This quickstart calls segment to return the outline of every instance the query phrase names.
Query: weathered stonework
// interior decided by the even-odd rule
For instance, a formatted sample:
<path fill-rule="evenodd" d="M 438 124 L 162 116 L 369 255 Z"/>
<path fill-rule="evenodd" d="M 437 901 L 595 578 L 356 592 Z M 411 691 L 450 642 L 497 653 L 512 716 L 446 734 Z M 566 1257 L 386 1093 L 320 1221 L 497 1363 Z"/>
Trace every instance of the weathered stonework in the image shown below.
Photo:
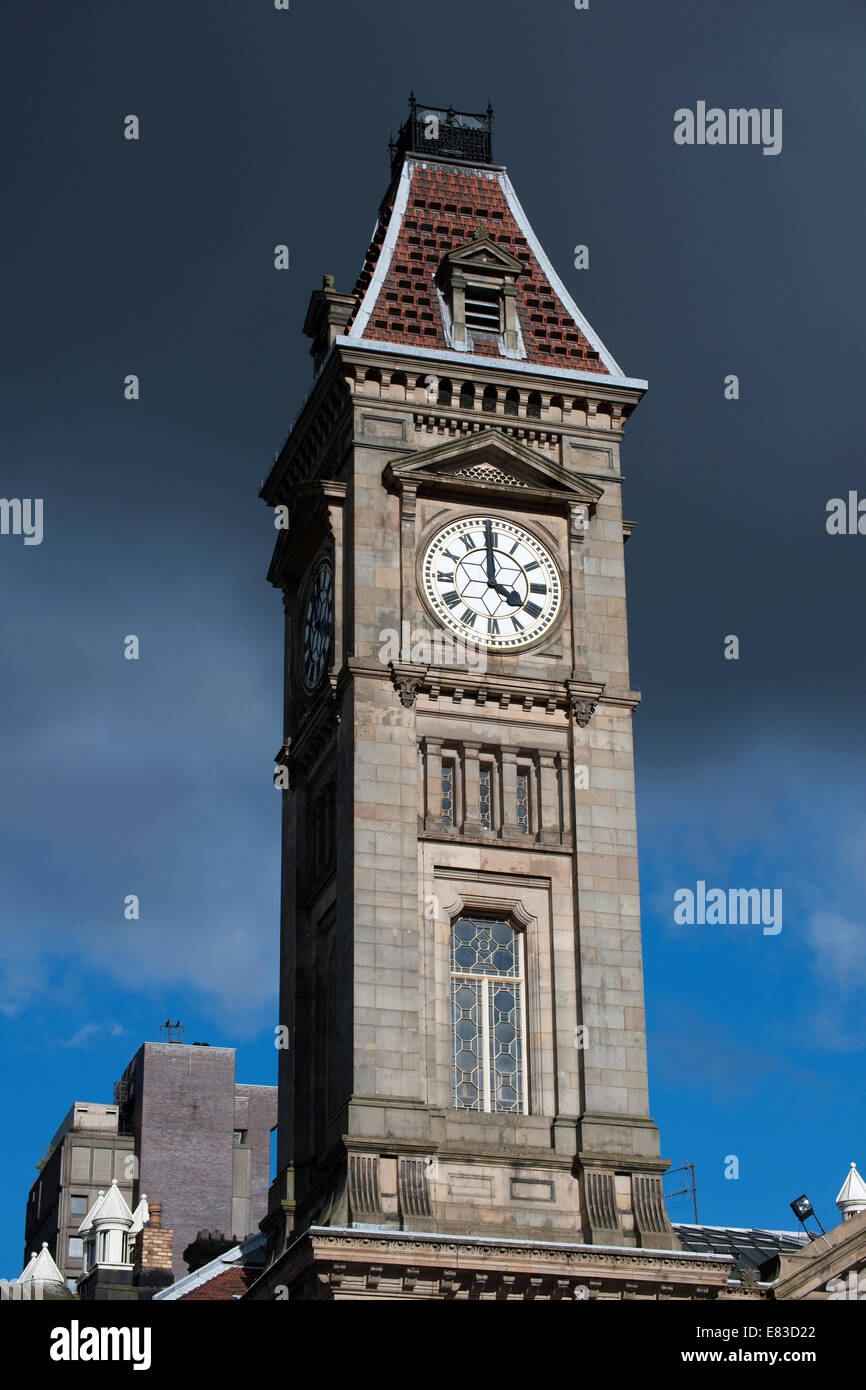
<path fill-rule="evenodd" d="M 505 356 L 467 354 L 458 367 L 420 340 L 398 348 L 360 331 L 361 313 L 347 335 L 333 333 L 313 389 L 262 491 L 270 506 L 289 505 L 292 524 L 280 534 L 269 577 L 286 596 L 285 760 L 294 774 L 283 796 L 283 870 L 280 1022 L 288 1028 L 289 1046 L 281 1051 L 278 1168 L 267 1224 L 270 1260 L 280 1260 L 308 1227 L 373 1225 L 414 1232 L 677 1250 L 660 1187 L 664 1170 L 647 1094 L 631 721 L 639 697 L 629 684 L 620 453 L 624 423 L 644 387 L 600 364 L 584 374 Z M 548 631 L 521 649 L 476 654 L 449 648 L 425 596 L 421 562 L 430 539 L 452 520 L 479 515 L 517 522 L 543 545 L 560 575 L 564 601 Z M 449 986 L 451 925 L 462 912 L 506 921 L 520 938 L 525 969 L 525 1112 L 455 1109 Z M 328 671 L 313 689 L 303 679 L 308 578 L 324 560 L 332 566 L 335 607 Z M 315 851 L 314 809 L 332 787 L 336 821 L 330 854 Z M 430 652 L 413 650 L 414 634 L 428 635 Z"/>

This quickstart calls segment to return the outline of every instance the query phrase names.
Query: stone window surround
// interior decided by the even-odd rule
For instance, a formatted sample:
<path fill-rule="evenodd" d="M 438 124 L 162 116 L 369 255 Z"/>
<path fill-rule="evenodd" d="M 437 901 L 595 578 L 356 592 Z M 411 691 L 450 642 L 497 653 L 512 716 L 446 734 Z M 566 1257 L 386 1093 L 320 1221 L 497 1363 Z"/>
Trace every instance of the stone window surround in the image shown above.
<path fill-rule="evenodd" d="M 457 870 L 437 871 L 435 877 L 437 909 L 432 938 L 427 937 L 431 980 L 435 981 L 435 996 L 431 1001 L 435 1040 L 430 1101 L 471 1122 L 491 1122 L 489 1113 L 455 1109 L 452 1098 L 451 969 L 451 939 L 453 923 L 459 916 L 493 917 L 506 922 L 523 937 L 524 1012 L 526 1109 L 523 1115 L 496 1111 L 496 1121 L 517 1125 L 533 1116 L 554 1114 L 554 1057 L 551 1025 L 541 993 L 541 982 L 552 978 L 549 881 L 527 875 L 522 888 L 518 882 L 502 885 L 500 875 L 491 875 L 487 884 L 483 876 Z"/>

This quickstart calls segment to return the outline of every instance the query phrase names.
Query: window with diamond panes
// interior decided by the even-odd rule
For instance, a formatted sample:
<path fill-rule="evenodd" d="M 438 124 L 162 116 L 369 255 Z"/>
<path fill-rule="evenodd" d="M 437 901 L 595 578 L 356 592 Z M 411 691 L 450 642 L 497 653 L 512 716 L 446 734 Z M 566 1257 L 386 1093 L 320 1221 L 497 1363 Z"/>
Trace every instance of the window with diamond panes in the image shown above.
<path fill-rule="evenodd" d="M 455 767 L 453 761 L 443 761 L 441 777 L 442 794 L 441 798 L 442 816 L 447 826 L 453 827 L 455 820 Z"/>
<path fill-rule="evenodd" d="M 517 823 L 522 833 L 529 833 L 530 827 L 530 793 L 529 788 L 530 782 L 528 772 L 517 772 Z"/>
<path fill-rule="evenodd" d="M 493 829 L 493 789 L 492 768 L 488 765 L 482 765 L 480 769 L 480 818 L 482 827 L 486 829 Z"/>
<path fill-rule="evenodd" d="M 452 924 L 452 1023 L 453 1103 L 455 1108 L 489 1112 L 526 1113 L 526 1067 L 522 936 L 503 920 L 460 917 Z"/>

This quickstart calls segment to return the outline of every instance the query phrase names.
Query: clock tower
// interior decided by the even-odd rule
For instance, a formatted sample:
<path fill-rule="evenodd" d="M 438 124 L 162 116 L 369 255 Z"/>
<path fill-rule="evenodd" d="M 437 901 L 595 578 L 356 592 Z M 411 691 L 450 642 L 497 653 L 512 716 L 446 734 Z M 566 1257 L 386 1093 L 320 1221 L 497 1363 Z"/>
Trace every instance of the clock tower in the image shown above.
<path fill-rule="evenodd" d="M 401 1249 L 398 1297 L 424 1285 L 426 1298 L 454 1294 L 455 1241 L 525 1251 L 599 1247 L 656 1253 L 680 1249 L 662 1199 L 663 1158 L 648 1105 L 631 720 L 639 699 L 629 680 L 620 453 L 624 429 L 647 384 L 624 373 L 578 308 L 543 250 L 491 145 L 492 112 L 472 116 L 414 102 L 392 150 L 391 178 L 358 282 L 341 294 L 327 275 L 307 310 L 315 382 L 261 493 L 282 520 L 269 577 L 285 598 L 285 729 L 276 781 L 283 799 L 278 1166 L 266 1225 L 273 1278 L 295 1298 L 325 1297 L 356 1276 L 372 1297 Z"/>

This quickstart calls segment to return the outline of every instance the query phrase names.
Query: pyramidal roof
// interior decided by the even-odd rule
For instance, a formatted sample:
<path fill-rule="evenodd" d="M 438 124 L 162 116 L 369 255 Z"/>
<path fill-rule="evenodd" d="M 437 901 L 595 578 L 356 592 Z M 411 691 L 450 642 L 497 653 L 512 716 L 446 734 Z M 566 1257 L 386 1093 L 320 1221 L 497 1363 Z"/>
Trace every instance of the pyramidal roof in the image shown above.
<path fill-rule="evenodd" d="M 137 1234 L 149 1221 L 149 1210 L 146 1195 L 142 1194 L 139 1202 L 132 1215 L 132 1225 L 130 1229 L 130 1234 Z"/>
<path fill-rule="evenodd" d="M 115 1179 L 107 1191 L 100 1191 L 96 1200 L 79 1227 L 79 1235 L 89 1231 L 93 1226 L 116 1222 L 129 1226 L 133 1224 L 133 1214 L 118 1187 Z"/>
<path fill-rule="evenodd" d="M 43 1242 L 41 1250 L 33 1255 L 17 1280 L 17 1284 L 23 1284 L 39 1282 L 64 1285 L 64 1277 L 52 1257 L 47 1243 Z"/>
<path fill-rule="evenodd" d="M 378 342 L 447 354 L 458 360 L 473 356 L 518 358 L 528 364 L 632 384 L 570 296 L 536 237 L 504 168 L 500 166 L 431 159 L 410 151 L 402 156 L 402 166 L 387 192 L 363 268 L 353 291 L 355 302 L 346 331 L 349 340 Z M 435 277 L 445 255 L 466 247 L 480 236 L 523 266 L 516 280 L 516 306 L 521 346 L 519 353 L 502 353 L 495 342 L 474 340 L 470 352 L 451 352 L 447 320 Z"/>
<path fill-rule="evenodd" d="M 849 1213 L 853 1214 L 858 1211 L 866 1209 L 866 1183 L 856 1169 L 856 1164 L 851 1162 L 849 1172 L 843 1185 L 836 1199 L 836 1205 L 844 1214 Z"/>

